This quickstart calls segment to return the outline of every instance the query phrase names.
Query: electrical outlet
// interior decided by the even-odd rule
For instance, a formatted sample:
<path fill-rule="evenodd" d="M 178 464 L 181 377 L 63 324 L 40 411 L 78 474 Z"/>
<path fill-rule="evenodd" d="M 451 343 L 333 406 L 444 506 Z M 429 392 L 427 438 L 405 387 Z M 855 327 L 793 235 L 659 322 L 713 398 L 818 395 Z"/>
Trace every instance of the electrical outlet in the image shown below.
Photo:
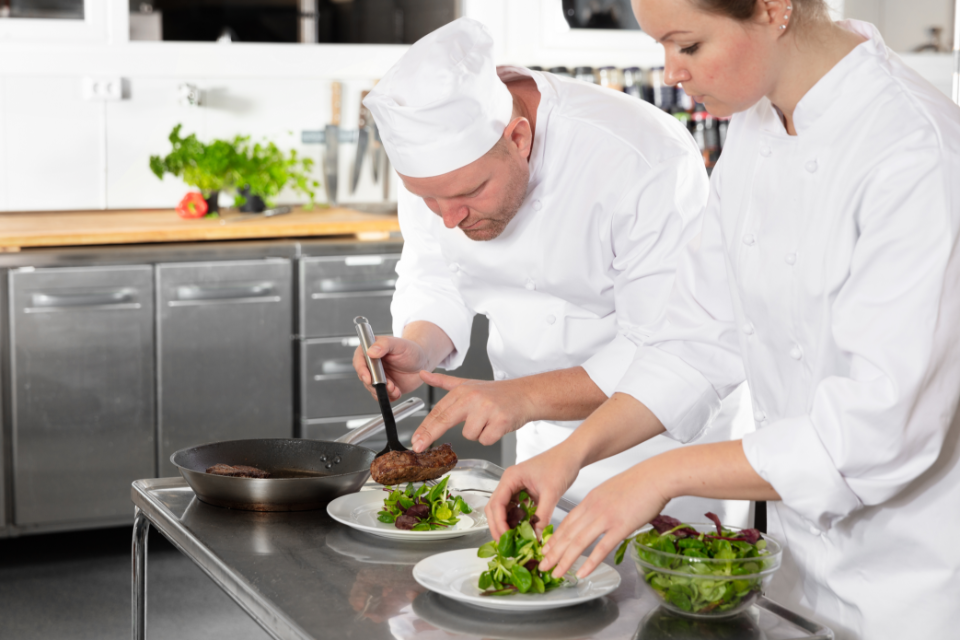
<path fill-rule="evenodd" d="M 118 101 L 123 99 L 123 81 L 121 77 L 89 77 L 83 77 L 83 99 L 89 101 Z"/>

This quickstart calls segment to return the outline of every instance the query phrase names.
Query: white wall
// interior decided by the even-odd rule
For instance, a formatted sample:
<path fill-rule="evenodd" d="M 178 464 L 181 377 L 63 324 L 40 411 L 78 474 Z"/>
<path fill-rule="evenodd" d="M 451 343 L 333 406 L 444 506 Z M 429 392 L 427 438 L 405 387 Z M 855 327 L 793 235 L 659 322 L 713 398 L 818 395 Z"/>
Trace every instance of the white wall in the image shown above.
<path fill-rule="evenodd" d="M 952 48 L 955 0 L 845 0 L 845 16 L 866 21 L 876 25 L 885 39 L 886 44 L 895 51 L 906 52 L 928 41 L 927 29 L 932 26 L 939 26 L 944 29 L 942 41 L 948 48 Z"/>
<path fill-rule="evenodd" d="M 296 45 L 128 42 L 127 0 L 86 0 L 93 7 L 90 25 L 64 25 L 59 21 L 0 21 L 0 210 L 26 210 L 173 207 L 187 189 L 178 179 L 157 180 L 148 170 L 148 157 L 168 152 L 167 134 L 180 121 L 187 133 L 195 132 L 203 139 L 244 134 L 272 137 L 281 147 L 292 148 L 316 161 L 315 177 L 322 182 L 321 145 L 301 144 L 300 131 L 322 129 L 330 117 L 330 81 L 344 82 L 343 128 L 355 130 L 361 90 L 368 89 L 407 49 L 403 46 Z M 561 17 L 561 0 L 462 0 L 464 14 L 485 22 L 497 40 L 497 62 L 527 65 L 655 66 L 663 64 L 663 50 L 643 33 L 571 31 Z M 383 198 L 365 165 L 357 195 L 350 196 L 348 184 L 355 144 L 340 144 L 340 202 L 372 202 Z M 85 102 L 81 87 L 85 76 L 124 77 L 128 89 L 123 100 L 115 102 Z M 927 76 L 949 93 L 950 61 L 933 55 L 919 62 Z M 207 105 L 197 108 L 178 105 L 177 86 L 186 81 L 206 91 Z M 296 194 L 282 194 L 281 202 L 301 201 Z M 833 10 L 842 8 L 844 0 L 830 0 Z M 845 0 L 848 6 L 870 0 Z M 317 200 L 325 201 L 321 187 Z"/>
<path fill-rule="evenodd" d="M 343 82 L 343 128 L 356 130 L 360 95 L 406 51 L 405 47 L 349 47 L 143 43 L 126 43 L 117 45 L 0 44 L 0 210 L 149 208 L 173 206 L 187 189 L 176 179 L 157 180 L 148 169 L 148 157 L 169 151 L 167 136 L 174 125 L 183 122 L 185 133 L 195 132 L 203 139 L 244 134 L 267 137 L 316 161 L 315 177 L 321 181 L 321 145 L 300 143 L 302 130 L 320 130 L 330 119 L 330 84 L 333 79 Z M 341 144 L 340 201 L 376 201 L 383 196 L 365 166 L 356 196 L 349 196 L 348 180 L 355 144 Z M 116 102 L 86 101 L 82 94 L 83 77 L 123 77 L 126 87 L 124 99 Z M 179 105 L 177 87 L 186 81 L 203 89 L 206 104 L 198 108 Z M 303 197 L 285 193 L 280 202 L 299 202 Z M 320 188 L 317 200 L 326 200 Z"/>

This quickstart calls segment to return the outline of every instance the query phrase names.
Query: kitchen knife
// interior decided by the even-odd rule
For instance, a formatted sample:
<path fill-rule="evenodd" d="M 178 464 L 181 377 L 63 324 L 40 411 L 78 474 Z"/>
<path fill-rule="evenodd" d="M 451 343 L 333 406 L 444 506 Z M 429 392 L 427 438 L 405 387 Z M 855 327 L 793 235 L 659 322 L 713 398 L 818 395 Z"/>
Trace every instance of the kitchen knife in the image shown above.
<path fill-rule="evenodd" d="M 361 95 L 361 103 L 359 112 L 358 133 L 358 140 L 351 182 L 351 194 L 355 193 L 360 177 L 360 172 L 369 141 L 370 134 L 368 128 L 368 123 L 372 120 L 371 115 L 362 102 L 369 92 L 364 90 Z"/>
<path fill-rule="evenodd" d="M 370 148 L 371 152 L 371 163 L 374 182 L 378 182 L 382 160 L 383 150 L 382 143 L 376 122 L 371 118 L 372 139 Z"/>
<path fill-rule="evenodd" d="M 338 150 L 341 109 L 341 84 L 335 81 L 331 85 L 331 122 L 325 128 L 325 142 L 326 146 L 324 160 L 325 186 L 328 202 L 331 206 L 335 206 L 337 202 L 338 170 Z"/>
<path fill-rule="evenodd" d="M 383 191 L 383 200 L 388 202 L 390 194 L 390 175 L 392 170 L 392 166 L 388 157 L 384 150 L 382 151 L 383 161 L 383 179 L 382 183 Z"/>

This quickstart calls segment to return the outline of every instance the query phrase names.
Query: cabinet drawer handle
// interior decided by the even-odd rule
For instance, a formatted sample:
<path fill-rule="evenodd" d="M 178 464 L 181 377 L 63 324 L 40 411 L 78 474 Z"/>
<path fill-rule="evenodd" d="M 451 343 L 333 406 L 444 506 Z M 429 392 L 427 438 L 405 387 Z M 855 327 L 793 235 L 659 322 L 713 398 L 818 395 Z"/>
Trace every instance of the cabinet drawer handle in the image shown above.
<path fill-rule="evenodd" d="M 327 360 L 322 362 L 321 367 L 321 371 L 323 375 L 339 375 L 348 373 L 352 373 L 355 371 L 351 360 L 342 359 L 344 360 Z"/>
<path fill-rule="evenodd" d="M 396 278 L 389 278 L 381 280 L 373 280 L 363 281 L 328 278 L 319 280 L 319 288 L 321 293 L 334 293 L 357 292 L 389 290 L 395 289 L 396 283 Z"/>
<path fill-rule="evenodd" d="M 183 285 L 176 287 L 176 299 L 168 302 L 170 307 L 220 304 L 251 303 L 277 302 L 281 301 L 281 296 L 277 295 L 273 282 L 260 282 L 258 283 L 220 286 L 212 285 Z"/>
<path fill-rule="evenodd" d="M 380 255 L 359 255 L 355 256 L 349 256 L 345 258 L 344 263 L 347 266 L 375 266 L 383 264 L 384 260 L 384 256 Z"/>
<path fill-rule="evenodd" d="M 36 313 L 62 311 L 73 309 L 141 309 L 141 304 L 136 301 L 136 290 L 125 288 L 116 290 L 91 293 L 32 293 L 32 306 L 25 308 L 25 313 Z"/>

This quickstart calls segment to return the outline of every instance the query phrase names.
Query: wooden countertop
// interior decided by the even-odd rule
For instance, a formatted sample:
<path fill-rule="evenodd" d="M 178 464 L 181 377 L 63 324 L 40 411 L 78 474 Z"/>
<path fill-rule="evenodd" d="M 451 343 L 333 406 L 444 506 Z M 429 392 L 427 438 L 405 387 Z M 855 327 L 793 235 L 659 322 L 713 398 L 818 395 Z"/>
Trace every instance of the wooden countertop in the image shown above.
<path fill-rule="evenodd" d="M 261 220 L 248 220 L 225 224 L 219 219 L 183 220 L 172 210 L 127 210 L 52 212 L 0 212 L 0 251 L 17 251 L 21 248 L 91 245 L 131 244 L 223 240 L 335 236 L 354 235 L 361 239 L 385 239 L 390 232 L 399 231 L 397 217 L 392 214 L 365 213 L 343 208 L 317 208 L 308 212 L 298 207 L 291 213 Z M 231 212 L 226 218 L 239 215 Z"/>

